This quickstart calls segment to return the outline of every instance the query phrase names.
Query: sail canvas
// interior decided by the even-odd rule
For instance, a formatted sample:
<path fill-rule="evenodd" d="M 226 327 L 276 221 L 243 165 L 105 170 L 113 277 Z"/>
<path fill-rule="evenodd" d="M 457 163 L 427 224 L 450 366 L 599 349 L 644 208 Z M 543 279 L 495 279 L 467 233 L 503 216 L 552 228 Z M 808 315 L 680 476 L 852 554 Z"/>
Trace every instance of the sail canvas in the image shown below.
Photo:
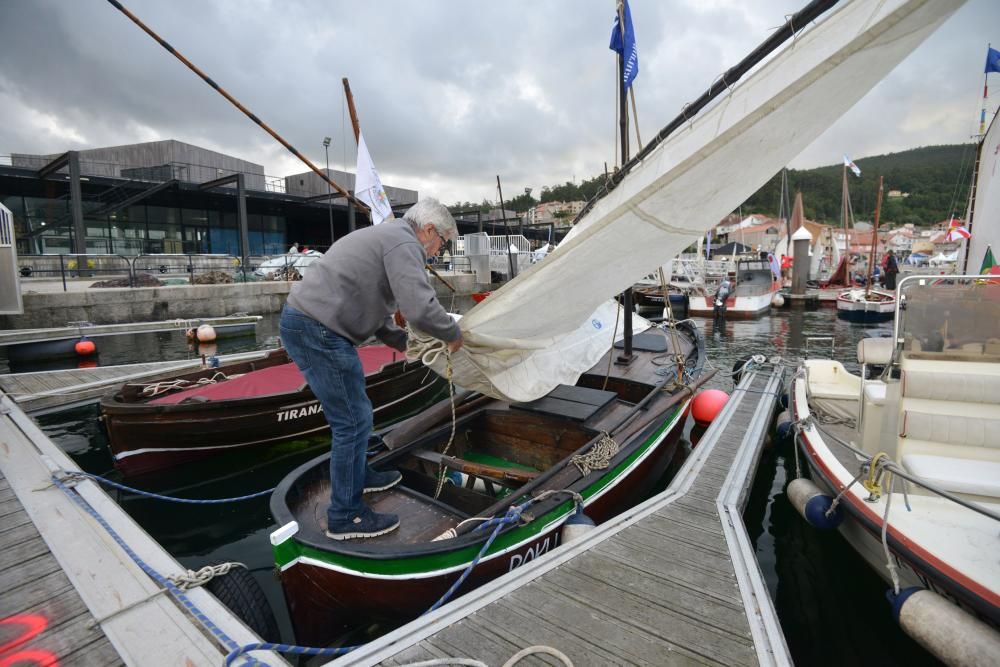
<path fill-rule="evenodd" d="M 813 26 L 801 32 L 780 51 L 689 124 L 675 132 L 642 160 L 617 187 L 598 201 L 550 256 L 515 278 L 467 314 L 460 323 L 467 343 L 453 358 L 455 384 L 515 400 L 528 400 L 542 396 L 560 383 L 572 383 L 608 349 L 575 345 L 572 356 L 566 349 L 569 341 L 585 335 L 594 311 L 607 308 L 608 299 L 640 279 L 652 267 L 669 261 L 745 200 L 839 118 L 962 4 L 962 0 L 860 0 L 841 4 Z M 439 356 L 433 368 L 444 373 L 446 362 Z"/>

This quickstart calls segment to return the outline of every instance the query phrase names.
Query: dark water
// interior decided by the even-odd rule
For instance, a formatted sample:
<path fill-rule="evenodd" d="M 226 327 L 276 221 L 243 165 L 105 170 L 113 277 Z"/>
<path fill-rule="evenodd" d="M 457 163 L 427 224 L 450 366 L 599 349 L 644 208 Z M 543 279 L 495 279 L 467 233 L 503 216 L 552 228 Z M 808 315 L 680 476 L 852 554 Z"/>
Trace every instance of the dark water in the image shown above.
<path fill-rule="evenodd" d="M 887 665 L 935 664 L 934 660 L 899 630 L 892 620 L 884 594 L 887 587 L 838 534 L 823 534 L 807 526 L 788 504 L 783 488 L 795 473 L 789 449 L 777 447 L 764 453 L 744 517 L 794 659 L 799 664 L 848 664 L 874 660 Z M 195 569 L 212 561 L 231 560 L 246 563 L 266 593 L 278 619 L 283 641 L 293 641 L 279 584 L 273 573 L 268 534 L 274 529 L 266 498 L 219 506 L 170 504 L 119 494 L 124 509 L 184 565 Z M 731 321 L 721 328 L 701 318 L 712 364 L 721 370 L 709 385 L 728 391 L 733 388 L 728 372 L 736 361 L 749 354 L 781 355 L 791 366 L 800 356 L 832 356 L 857 373 L 855 349 L 866 328 L 890 328 L 890 324 L 857 326 L 838 320 L 832 308 L 813 311 L 779 311 L 754 321 Z M 166 494 L 192 498 L 215 498 L 242 495 L 273 487 L 291 468 L 326 450 L 328 439 L 291 442 L 265 460 L 243 456 L 225 457 L 156 475 L 127 480 L 132 485 Z M 47 434 L 89 472 L 114 476 L 96 406 L 42 416 L 38 420 Z M 196 354 L 180 333 L 118 337 L 115 343 L 101 346 L 101 364 L 184 358 Z M 219 354 L 276 345 L 276 316 L 263 320 L 256 336 L 219 342 Z M 829 336 L 832 341 L 808 339 Z"/>

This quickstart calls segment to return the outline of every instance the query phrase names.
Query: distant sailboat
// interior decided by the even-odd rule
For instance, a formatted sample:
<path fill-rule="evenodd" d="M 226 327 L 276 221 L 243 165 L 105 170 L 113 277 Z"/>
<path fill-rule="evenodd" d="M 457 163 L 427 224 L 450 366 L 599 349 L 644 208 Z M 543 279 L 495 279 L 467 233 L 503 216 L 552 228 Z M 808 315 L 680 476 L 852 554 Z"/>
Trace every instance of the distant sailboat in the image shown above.
<path fill-rule="evenodd" d="M 872 243 L 864 288 L 854 288 L 845 290 L 837 296 L 838 317 L 856 322 L 870 322 L 887 321 L 893 317 L 896 309 L 896 295 L 887 291 L 875 289 L 871 285 L 873 272 L 877 255 L 879 221 L 883 192 L 883 180 L 880 176 L 872 234 Z"/>

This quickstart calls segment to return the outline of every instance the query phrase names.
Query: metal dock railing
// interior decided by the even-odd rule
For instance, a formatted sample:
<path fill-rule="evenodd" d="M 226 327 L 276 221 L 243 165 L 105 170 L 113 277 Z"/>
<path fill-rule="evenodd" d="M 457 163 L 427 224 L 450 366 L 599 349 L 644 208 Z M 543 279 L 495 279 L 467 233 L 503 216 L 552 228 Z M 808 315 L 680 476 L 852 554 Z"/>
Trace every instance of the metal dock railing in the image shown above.
<path fill-rule="evenodd" d="M 531 568 L 520 568 L 334 661 L 338 665 L 398 664 L 451 657 L 501 664 L 524 647 L 547 645 L 569 656 L 574 665 L 708 663 L 731 665 L 789 665 L 792 661 L 741 516 L 782 384 L 783 374 L 780 365 L 748 372 L 666 491 L 595 529 L 583 537 L 536 560 Z"/>

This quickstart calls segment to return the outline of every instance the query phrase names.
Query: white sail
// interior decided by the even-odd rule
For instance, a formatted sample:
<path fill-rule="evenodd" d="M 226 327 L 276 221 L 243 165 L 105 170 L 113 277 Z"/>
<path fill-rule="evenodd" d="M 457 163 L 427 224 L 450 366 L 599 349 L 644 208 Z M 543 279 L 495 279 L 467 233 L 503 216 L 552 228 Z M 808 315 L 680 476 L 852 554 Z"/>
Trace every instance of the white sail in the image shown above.
<path fill-rule="evenodd" d="M 994 257 L 1000 257 L 1000 180 L 995 176 L 1000 168 L 1000 112 L 994 116 L 980 146 L 980 157 L 974 201 L 970 200 L 966 220 L 971 222 L 971 238 L 965 242 L 969 245 L 967 264 L 963 273 L 971 274 L 979 272 L 988 246 L 993 248 Z"/>
<path fill-rule="evenodd" d="M 615 294 L 637 281 L 653 266 L 661 265 L 703 236 L 706 230 L 744 201 L 839 118 L 962 4 L 962 0 L 858 0 L 837 6 L 824 19 L 802 33 L 688 125 L 680 128 L 631 170 L 621 184 L 597 202 L 554 252 L 500 289 L 464 317 L 461 324 L 467 344 L 455 357 L 455 384 L 518 400 L 537 398 L 561 383 L 572 383 L 599 358 L 599 350 L 574 358 L 562 351 L 564 338 L 585 329 L 593 313 Z M 537 362 L 542 357 L 559 360 L 554 370 Z M 444 372 L 443 359 L 438 359 L 434 369 Z"/>

